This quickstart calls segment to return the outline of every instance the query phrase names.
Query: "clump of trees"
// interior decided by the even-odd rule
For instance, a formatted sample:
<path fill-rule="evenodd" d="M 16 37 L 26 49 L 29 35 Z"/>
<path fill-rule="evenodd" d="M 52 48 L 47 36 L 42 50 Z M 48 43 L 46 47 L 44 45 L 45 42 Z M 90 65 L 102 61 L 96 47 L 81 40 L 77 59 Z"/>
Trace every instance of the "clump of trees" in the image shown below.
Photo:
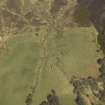
<path fill-rule="evenodd" d="M 47 95 L 47 99 L 48 100 L 42 101 L 40 105 L 60 105 L 59 98 L 56 94 L 55 90 L 52 89 L 50 94 Z"/>
<path fill-rule="evenodd" d="M 99 58 L 97 61 L 98 64 L 100 65 L 99 70 L 100 75 L 96 78 L 89 76 L 91 77 L 85 78 L 79 78 L 75 76 L 73 76 L 70 82 L 73 86 L 74 88 L 74 94 L 76 94 L 75 103 L 76 101 L 77 105 L 104 105 L 105 103 L 105 57 L 103 58 Z"/>
<path fill-rule="evenodd" d="M 33 99 L 32 94 L 31 92 L 30 95 L 29 93 L 27 97 L 26 98 L 26 102 L 25 100 L 26 105 L 32 105 L 32 97 Z"/>
<path fill-rule="evenodd" d="M 99 58 L 97 61 L 98 64 L 100 65 L 99 70 L 100 75 L 96 78 L 89 76 L 91 77 L 85 78 L 79 78 L 75 76 L 72 77 L 71 81 L 70 81 L 74 88 L 74 94 L 76 94 L 76 98 L 75 101 L 77 104 L 78 105 L 104 105 L 105 103 L 105 57 L 103 58 Z"/>
<path fill-rule="evenodd" d="M 53 88 L 50 93 L 47 95 L 46 100 L 43 101 L 39 104 L 42 105 L 60 105 L 59 97 L 57 95 L 55 90 Z M 28 105 L 33 105 L 34 104 L 33 101 L 33 93 L 29 93 L 27 97 L 26 96 L 25 104 Z"/>
<path fill-rule="evenodd" d="M 89 77 L 87 78 L 83 79 L 85 78 L 76 78 L 78 79 L 74 78 L 73 79 L 71 82 L 73 84 L 74 88 L 74 92 L 76 95 L 75 101 L 77 105 L 104 105 L 105 101 L 104 102 L 102 98 L 103 98 L 102 92 L 103 94 L 105 91 L 104 92 L 104 87 L 103 82 L 97 79 L 91 78 L 93 77 Z"/>

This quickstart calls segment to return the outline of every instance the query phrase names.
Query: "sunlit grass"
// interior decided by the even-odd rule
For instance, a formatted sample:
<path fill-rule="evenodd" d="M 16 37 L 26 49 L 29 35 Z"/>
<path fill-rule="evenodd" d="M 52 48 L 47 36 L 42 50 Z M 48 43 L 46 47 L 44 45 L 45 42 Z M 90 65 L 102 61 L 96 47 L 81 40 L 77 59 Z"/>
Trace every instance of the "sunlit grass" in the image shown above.
<path fill-rule="evenodd" d="M 35 75 L 34 76 L 34 72 L 36 65 L 36 64 L 39 58 L 39 49 L 40 49 L 37 43 L 37 37 L 33 34 L 35 33 L 29 33 L 27 34 L 21 37 L 21 35 L 8 42 L 8 44 L 7 49 L 8 47 L 7 53 L 5 50 L 5 53 L 0 56 L 0 104 L 3 105 L 25 105 L 24 101 L 27 95 L 30 90 L 30 86 L 32 85 L 32 81 Z M 95 34 L 96 34 L 95 30 L 91 27 L 92 28 L 73 28 L 65 31 L 63 39 L 59 39 L 58 44 L 60 44 L 65 45 L 63 49 L 65 53 L 64 54 L 61 59 L 64 64 L 64 69 L 67 74 L 68 77 L 71 77 L 71 75 L 81 75 L 85 74 L 86 75 L 95 74 L 97 68 L 96 61 L 96 60 L 98 56 L 96 52 L 96 41 L 95 43 L 96 38 Z M 44 100 L 52 88 L 56 90 L 60 98 L 61 105 L 75 105 L 74 100 L 74 96 L 72 92 L 72 87 L 69 83 L 69 82 L 61 71 L 57 69 L 54 69 L 53 71 L 46 69 L 42 71 L 41 78 L 36 94 L 34 96 L 34 105 L 38 105 L 42 100 Z"/>

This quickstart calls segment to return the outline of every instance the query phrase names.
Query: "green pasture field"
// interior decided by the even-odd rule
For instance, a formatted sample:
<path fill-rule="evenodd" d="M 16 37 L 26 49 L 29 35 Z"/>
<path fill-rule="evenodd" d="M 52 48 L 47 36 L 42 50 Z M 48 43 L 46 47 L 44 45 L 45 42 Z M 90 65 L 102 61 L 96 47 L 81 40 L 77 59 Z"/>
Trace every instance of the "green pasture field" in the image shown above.
<path fill-rule="evenodd" d="M 65 29 L 64 35 L 62 39 L 58 39 L 58 44 L 64 45 L 63 51 L 64 50 L 66 54 L 65 54 L 61 57 L 61 61 L 62 61 L 64 65 L 63 67 L 66 74 L 66 76 L 59 70 L 58 71 L 56 67 L 54 70 L 45 69 L 43 70 L 42 71 L 38 87 L 37 88 L 35 95 L 34 93 L 34 98 L 33 105 L 38 105 L 41 101 L 46 99 L 47 94 L 50 93 L 50 89 L 55 89 L 57 93 L 60 98 L 60 101 L 61 105 L 75 105 L 73 92 L 73 88 L 70 84 L 66 77 L 67 76 L 70 79 L 72 75 L 83 76 L 94 75 L 95 77 L 98 73 L 98 66 L 96 63 L 96 61 L 99 56 L 99 55 L 96 51 L 97 47 L 96 40 L 96 32 L 94 28 L 93 27 L 87 28 L 79 28 L 75 28 Z M 40 48 L 37 42 L 38 38 L 37 37 L 39 36 L 35 36 L 35 33 L 24 33 L 8 41 L 7 48 L 7 49 L 1 52 L 0 59 L 0 104 L 3 105 L 25 105 L 25 100 L 28 93 L 29 93 L 32 82 L 35 76 L 35 68 L 37 64 L 39 57 L 39 52 Z M 53 49 L 53 51 L 55 50 L 57 49 Z M 49 35 L 51 34 L 50 32 Z"/>

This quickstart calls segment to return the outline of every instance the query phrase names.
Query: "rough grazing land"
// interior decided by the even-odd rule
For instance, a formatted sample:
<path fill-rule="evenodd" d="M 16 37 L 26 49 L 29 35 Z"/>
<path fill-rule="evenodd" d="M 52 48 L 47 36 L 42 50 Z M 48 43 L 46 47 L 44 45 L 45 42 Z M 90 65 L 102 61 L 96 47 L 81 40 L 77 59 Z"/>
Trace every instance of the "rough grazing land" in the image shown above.
<path fill-rule="evenodd" d="M 51 94 L 51 91 L 53 88 L 53 96 L 59 97 L 59 101 L 60 105 L 76 105 L 75 102 L 75 94 L 73 94 L 73 87 L 70 83 L 70 80 L 73 75 L 76 75 L 78 77 L 86 77 L 91 76 L 96 77 L 98 74 L 98 69 L 99 65 L 97 65 L 96 60 L 102 55 L 96 51 L 98 46 L 96 37 L 97 32 L 93 26 L 89 24 L 88 27 L 84 26 L 80 27 L 74 22 L 73 15 L 74 10 L 76 2 L 75 0 L 4 0 L 6 1 L 0 0 L 0 105 L 49 105 L 45 102 L 47 102 L 47 95 Z M 81 17 L 81 13 L 76 17 L 80 16 L 79 18 L 84 20 L 86 15 L 82 14 L 83 17 Z M 54 103 L 52 105 L 59 105 Z M 40 103 L 44 101 L 44 103 L 40 104 Z M 56 90 L 56 95 L 54 92 Z"/>
<path fill-rule="evenodd" d="M 55 67 L 52 69 L 43 69 L 41 74 L 40 77 L 40 82 L 36 92 L 34 96 L 34 101 L 35 105 L 38 105 L 41 101 L 45 99 L 45 98 L 52 88 L 55 89 L 60 97 L 61 104 L 64 105 L 74 104 L 74 100 L 72 91 L 72 87 L 69 83 L 66 77 L 70 78 L 73 75 L 84 75 L 86 76 L 91 75 L 95 75 L 97 74 L 96 70 L 98 66 L 96 64 L 96 60 L 98 56 L 97 53 L 95 54 L 96 49 L 96 45 L 95 38 L 96 38 L 95 34 L 95 30 L 92 28 L 72 28 L 68 30 L 65 30 L 64 37 L 64 38 L 57 42 L 60 46 L 61 44 L 60 50 L 63 50 L 65 55 L 64 54 L 61 58 L 62 62 L 64 65 L 64 71 L 66 72 L 66 76 L 59 70 L 60 69 Z M 33 79 L 36 78 L 37 74 L 34 74 L 37 64 L 39 57 L 39 51 L 40 49 L 37 43 L 37 38 L 34 33 L 29 33 L 22 36 L 20 35 L 12 40 L 9 41 L 7 46 L 8 50 L 2 52 L 1 56 L 0 57 L 0 85 L 0 103 L 2 103 L 2 105 L 18 105 L 18 104 L 22 105 L 26 104 L 24 102 L 27 95 L 30 90 L 30 88 L 32 84 Z M 49 49 L 53 51 L 57 54 L 55 47 L 54 49 L 48 48 L 49 51 Z M 51 58 L 51 61 L 49 61 L 49 65 L 54 61 L 54 58 Z M 94 34 L 93 35 L 93 36 L 90 35 Z"/>

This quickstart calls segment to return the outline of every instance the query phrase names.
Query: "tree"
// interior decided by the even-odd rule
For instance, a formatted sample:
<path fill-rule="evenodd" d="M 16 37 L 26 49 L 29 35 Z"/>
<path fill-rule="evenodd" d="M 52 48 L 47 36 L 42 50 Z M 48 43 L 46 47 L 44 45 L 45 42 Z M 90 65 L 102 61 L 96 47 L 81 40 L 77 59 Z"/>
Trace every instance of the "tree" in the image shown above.
<path fill-rule="evenodd" d="M 60 105 L 58 96 L 56 94 L 55 90 L 52 89 L 50 94 L 47 95 L 47 101 L 42 101 L 40 105 Z"/>

